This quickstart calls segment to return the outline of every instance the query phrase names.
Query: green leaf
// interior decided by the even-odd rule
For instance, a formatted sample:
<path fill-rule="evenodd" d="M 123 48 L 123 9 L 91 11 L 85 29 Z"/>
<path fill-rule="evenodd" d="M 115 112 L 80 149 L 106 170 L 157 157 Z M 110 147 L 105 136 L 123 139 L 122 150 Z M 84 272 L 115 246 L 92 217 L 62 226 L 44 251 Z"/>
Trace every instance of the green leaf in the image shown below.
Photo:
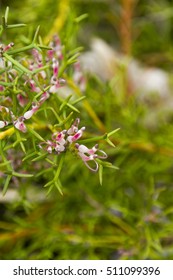
<path fill-rule="evenodd" d="M 82 47 L 78 47 L 69 52 L 69 57 L 70 57 L 75 54 L 77 53 L 81 53 L 79 52 L 83 51 L 84 47 L 80 46 Z"/>
<path fill-rule="evenodd" d="M 72 95 L 69 95 L 62 103 L 59 109 L 61 112 L 64 107 L 64 105 L 65 107 L 70 99 L 71 99 Z"/>
<path fill-rule="evenodd" d="M 64 155 L 66 155 L 62 153 L 60 158 L 57 170 L 54 177 L 54 181 L 56 181 L 58 178 L 60 174 L 64 161 Z"/>
<path fill-rule="evenodd" d="M 108 138 L 107 137 L 106 141 L 109 145 L 115 148 L 115 146 L 112 141 Z"/>
<path fill-rule="evenodd" d="M 54 181 L 52 180 L 50 181 L 44 185 L 44 188 L 46 188 L 54 184 Z"/>
<path fill-rule="evenodd" d="M 45 154 L 40 154 L 40 155 L 33 159 L 32 160 L 33 162 L 43 159 L 47 157 L 48 153 L 43 153 Z"/>
<path fill-rule="evenodd" d="M 61 118 L 60 117 L 52 107 L 47 107 L 43 110 L 51 110 L 52 112 L 55 116 L 58 122 L 59 121 L 61 124 Z"/>
<path fill-rule="evenodd" d="M 0 167 L 8 166 L 11 162 L 10 161 L 6 161 L 2 163 L 0 163 Z"/>
<path fill-rule="evenodd" d="M 46 196 L 48 196 L 54 187 L 54 184 L 51 184 L 46 194 Z"/>
<path fill-rule="evenodd" d="M 53 49 L 51 47 L 39 44 L 38 43 L 38 47 L 41 49 L 50 50 Z"/>
<path fill-rule="evenodd" d="M 25 24 L 21 23 L 19 24 L 15 24 L 7 25 L 6 29 L 7 28 L 8 29 L 17 28 L 24 27 L 27 25 Z"/>
<path fill-rule="evenodd" d="M 11 175 L 9 176 L 13 176 L 23 178 L 29 178 L 35 176 L 32 174 L 18 173 L 19 172 L 11 171 L 7 171 L 4 173 Z"/>
<path fill-rule="evenodd" d="M 38 73 L 42 71 L 43 70 L 45 70 L 49 68 L 49 65 L 45 65 L 45 66 L 39 68 L 32 71 L 32 73 L 33 75 Z M 41 92 L 41 94 L 44 90 L 45 91 L 51 87 L 49 86 Z"/>
<path fill-rule="evenodd" d="M 25 161 L 29 159 L 38 154 L 36 151 L 33 152 L 25 156 L 22 160 L 23 161 Z"/>
<path fill-rule="evenodd" d="M 102 159 L 97 158 L 96 161 L 100 164 L 98 165 L 102 165 L 104 167 L 111 168 L 116 170 L 120 169 L 119 168 L 113 165 L 112 164 L 112 163 L 105 161 L 100 160 Z"/>
<path fill-rule="evenodd" d="M 100 185 L 102 185 L 103 179 L 103 167 L 100 163 L 99 166 L 99 177 Z"/>
<path fill-rule="evenodd" d="M 81 97 L 76 100 L 72 101 L 72 105 L 74 105 L 80 102 L 85 99 L 86 99 L 86 96 L 83 96 Z"/>
<path fill-rule="evenodd" d="M 8 52 L 4 52 L 3 55 L 4 57 L 14 65 L 18 68 L 16 69 L 18 69 L 23 72 L 27 74 L 31 74 L 32 72 L 26 68 L 16 60 L 11 57 L 11 56 L 6 53 Z"/>
<path fill-rule="evenodd" d="M 5 195 L 8 189 L 9 184 L 12 177 L 12 175 L 7 175 L 7 176 L 3 189 L 2 193 L 4 197 L 4 195 Z"/>
<path fill-rule="evenodd" d="M 0 25 L 0 37 L 3 31 L 3 27 L 4 26 Z"/>
<path fill-rule="evenodd" d="M 13 86 L 13 83 L 11 83 L 0 81 L 0 85 L 2 85 L 7 87 L 10 86 L 8 87 Z M 6 69 L 2 72 L 0 72 L 0 74 L 1 74 L 6 71 L 8 70 Z"/>
<path fill-rule="evenodd" d="M 7 5 L 5 12 L 5 17 L 4 15 L 5 20 L 5 24 L 7 24 L 8 20 L 9 8 Z"/>
<path fill-rule="evenodd" d="M 80 53 L 76 53 L 78 54 L 75 54 L 71 57 L 68 59 L 67 64 L 68 65 L 72 64 L 76 62 L 77 62 L 77 58 L 79 57 Z"/>
<path fill-rule="evenodd" d="M 24 47 L 11 50 L 10 49 L 7 53 L 10 55 L 17 54 L 18 53 L 25 52 L 25 51 L 33 49 L 34 45 L 33 47 L 33 44 L 29 44 L 29 45 Z"/>
<path fill-rule="evenodd" d="M 34 130 L 30 127 L 28 126 L 27 128 L 30 133 L 32 134 L 38 139 L 43 142 L 45 142 L 45 140 L 39 135 L 41 134 L 39 134 Z"/>
<path fill-rule="evenodd" d="M 62 127 L 67 121 L 68 123 L 68 121 L 71 117 L 73 114 L 73 112 L 71 112 L 65 119 L 58 124 L 54 125 L 55 129 L 57 127 Z"/>
<path fill-rule="evenodd" d="M 79 23 L 83 20 L 87 18 L 88 18 L 88 14 L 86 13 L 84 14 L 83 14 L 76 18 L 75 19 L 74 21 L 77 23 Z"/>
<path fill-rule="evenodd" d="M 35 177 L 39 177 L 43 175 L 45 176 L 46 173 L 51 172 L 52 172 L 52 165 L 50 168 L 44 169 L 43 169 L 35 175 Z"/>
<path fill-rule="evenodd" d="M 120 130 L 120 128 L 118 128 L 108 133 L 107 136 L 109 137 L 116 133 L 116 132 Z"/>
<path fill-rule="evenodd" d="M 38 26 L 35 32 L 33 40 L 33 42 L 34 44 L 37 39 L 40 27 L 41 26 Z"/>
<path fill-rule="evenodd" d="M 66 105 L 68 107 L 74 111 L 78 113 L 80 113 L 80 111 L 75 107 L 71 104 L 67 102 Z M 60 100 L 61 103 L 63 103 L 63 99 L 59 96 L 56 97 Z"/>
<path fill-rule="evenodd" d="M 63 197 L 63 193 L 61 189 L 62 187 L 60 180 L 58 180 L 54 182 L 55 186 L 58 190 Z"/>

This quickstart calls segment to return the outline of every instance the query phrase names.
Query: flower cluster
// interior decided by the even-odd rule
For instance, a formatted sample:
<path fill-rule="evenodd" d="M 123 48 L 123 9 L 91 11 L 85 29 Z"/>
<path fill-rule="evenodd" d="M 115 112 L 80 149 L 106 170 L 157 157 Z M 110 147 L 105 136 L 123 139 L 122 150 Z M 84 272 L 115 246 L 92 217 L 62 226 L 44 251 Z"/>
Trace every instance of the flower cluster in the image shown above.
<path fill-rule="evenodd" d="M 78 127 L 80 122 L 80 118 L 77 118 L 68 130 L 64 130 L 60 132 L 57 132 L 52 135 L 52 139 L 45 142 L 40 143 L 39 146 L 41 149 L 44 145 L 46 150 L 49 153 L 55 152 L 55 153 L 59 154 L 65 151 L 68 147 L 74 143 L 76 144 L 74 145 L 78 155 L 82 160 L 87 167 L 92 171 L 97 172 L 98 170 L 98 164 L 96 160 L 96 158 L 105 159 L 107 158 L 107 154 L 103 151 L 98 149 L 98 144 L 97 144 L 91 148 L 90 149 L 84 145 L 76 143 L 76 141 L 80 139 L 82 137 L 84 130 L 85 132 L 85 127 L 83 127 L 79 129 Z M 90 166 L 88 162 L 92 162 L 90 161 L 94 162 L 94 167 Z"/>
<path fill-rule="evenodd" d="M 58 89 L 65 84 L 65 80 L 61 78 L 58 78 L 59 64 L 63 57 L 61 50 L 61 45 L 60 40 L 58 36 L 54 36 L 53 40 L 50 44 L 51 50 L 48 50 L 45 57 L 36 49 L 32 49 L 32 59 L 27 59 L 29 60 L 23 62 L 28 65 L 28 68 L 31 73 L 35 70 L 37 74 L 31 75 L 24 73 L 21 77 L 22 81 L 20 85 L 18 82 L 16 90 L 21 93 L 18 93 L 17 96 L 18 104 L 23 108 L 28 102 L 30 98 L 29 94 L 26 92 L 32 92 L 40 97 L 37 101 L 32 102 L 31 107 L 29 110 L 22 112 L 19 116 L 15 116 L 13 110 L 8 108 L 13 107 L 13 102 L 12 98 L 8 96 L 8 106 L 2 106 L 3 102 L 5 104 L 7 100 L 6 96 L 1 95 L 0 100 L 1 104 L 0 108 L 0 112 L 5 110 L 8 116 L 9 120 L 5 119 L 0 119 L 0 128 L 3 128 L 11 123 L 14 127 L 23 132 L 27 132 L 26 126 L 24 122 L 32 117 L 33 115 L 40 107 L 50 96 L 51 93 L 57 93 Z M 12 63 L 8 62 L 9 68 L 7 72 L 6 71 L 2 73 L 0 81 L 0 91 L 2 92 L 9 88 L 9 84 L 14 82 L 14 80 L 18 78 L 18 71 L 14 68 Z M 6 59 L 3 57 L 4 53 L 14 46 L 14 43 L 11 43 L 6 46 L 0 45 L 0 69 L 4 69 Z M 49 73 L 41 68 L 47 64 L 50 69 Z M 50 72 L 53 74 L 50 77 Z M 43 62 L 46 61 L 46 64 Z M 45 89 L 48 87 L 48 90 Z M 43 85 L 43 81 L 45 82 Z M 9 83 L 5 82 L 8 81 Z"/>
<path fill-rule="evenodd" d="M 36 103 L 33 102 L 32 105 L 31 109 L 25 112 L 22 116 L 18 117 L 16 117 L 10 109 L 4 106 L 0 106 L 0 112 L 6 111 L 6 115 L 8 115 L 9 121 L 5 120 L 0 120 L 0 128 L 4 128 L 6 126 L 10 124 L 14 125 L 15 128 L 25 133 L 27 130 L 26 126 L 24 122 L 32 117 L 34 113 L 38 110 L 41 105 L 49 96 L 47 92 L 43 93 L 39 101 Z"/>
<path fill-rule="evenodd" d="M 58 78 L 59 72 L 59 68 L 63 58 L 61 42 L 58 36 L 55 35 L 49 45 L 51 49 L 44 54 L 35 48 L 32 49 L 31 54 L 31 58 L 21 60 L 21 66 L 26 65 L 25 69 L 30 71 L 29 74 L 24 72 L 20 77 L 20 81 L 15 86 L 17 101 L 19 105 L 18 108 L 18 115 L 17 117 L 12 108 L 13 108 L 13 98 L 9 95 L 7 100 L 6 94 L 0 96 L 0 103 L 1 105 L 0 112 L 4 109 L 9 116 L 9 120 L 3 119 L 1 115 L 0 124 L 0 129 L 10 124 L 14 125 L 15 128 L 25 133 L 27 130 L 25 123 L 26 120 L 30 119 L 33 115 L 50 96 L 50 95 L 58 92 L 59 88 L 65 85 L 66 81 L 62 78 Z M 6 58 L 4 55 L 8 50 L 14 46 L 14 43 L 11 43 L 6 46 L 0 44 L 0 70 L 5 69 L 5 65 L 8 65 L 8 71 L 2 70 L 0 81 L 0 91 L 4 92 L 14 85 L 15 80 L 19 81 L 18 76 L 19 75 L 18 70 L 12 62 L 6 60 Z M 73 80 L 79 87 L 83 91 L 85 88 L 85 79 L 81 71 L 79 63 L 75 63 L 74 68 Z M 25 105 L 26 107 L 30 100 L 31 104 L 31 108 L 25 110 Z M 48 66 L 49 71 L 46 70 L 44 66 Z M 33 99 L 33 93 L 35 97 Z M 8 106 L 5 104 L 8 103 Z"/>
<path fill-rule="evenodd" d="M 45 46 L 42 41 L 38 36 L 39 29 L 38 27 L 32 40 L 25 40 L 28 44 L 22 47 L 16 47 L 14 43 L 0 44 L 0 139 L 6 139 L 0 142 L 0 165 L 2 169 L 0 172 L 0 182 L 5 182 L 3 191 L 4 195 L 11 181 L 17 185 L 19 184 L 22 178 L 32 178 L 38 170 L 37 176 L 43 176 L 48 181 L 44 187 L 49 187 L 48 194 L 54 185 L 62 194 L 59 177 L 64 161 L 64 155 L 70 152 L 80 158 L 87 168 L 94 172 L 100 170 L 99 177 L 101 184 L 102 167 L 102 161 L 98 159 L 107 159 L 107 154 L 98 148 L 98 144 L 92 147 L 88 147 L 83 144 L 89 140 L 87 139 L 82 141 L 81 138 L 85 131 L 85 127 L 79 127 L 80 121 L 78 117 L 69 127 L 73 113 L 79 111 L 76 105 L 84 99 L 80 94 L 86 90 L 86 80 L 79 62 L 76 59 L 80 48 L 76 48 L 67 52 L 68 46 L 62 46 L 60 39 L 56 34 L 48 46 Z M 47 129 L 53 130 L 50 137 L 45 136 Z M 4 30 L 7 24 L 0 26 L 0 36 Z M 94 119 L 98 118 L 92 114 L 92 107 L 90 111 Z M 49 175 L 45 177 L 45 171 L 49 171 Z M 8 8 L 4 19 L 7 20 Z M 66 85 L 66 81 L 64 77 L 68 80 L 68 85 Z M 96 139 L 105 139 L 101 136 Z M 72 71 L 68 68 L 72 65 Z M 58 165 L 54 165 L 57 159 Z M 21 134 L 26 133 L 24 138 Z M 109 166 L 105 161 L 104 165 Z M 45 157 L 45 161 L 41 160 Z M 33 163 L 31 167 L 31 160 Z M 61 90 L 64 85 L 66 86 Z"/>
<path fill-rule="evenodd" d="M 14 46 L 14 43 L 12 42 L 10 43 L 6 46 L 2 44 L 0 46 L 0 69 L 6 68 L 5 67 L 5 63 L 3 58 L 3 54 L 7 51 Z M 1 73 L 1 77 L 0 81 L 3 82 L 5 82 L 5 73 L 4 75 L 2 74 Z M 8 72 L 8 77 L 10 81 L 12 77 L 11 74 L 11 68 Z M 4 91 L 5 89 L 5 88 L 1 83 L 0 85 L 0 91 Z M 11 63 L 7 63 L 9 64 Z M 11 65 L 7 65 L 9 66 Z"/>
<path fill-rule="evenodd" d="M 23 73 L 19 75 L 19 64 L 15 64 L 13 58 L 11 61 L 7 59 L 9 56 L 7 51 L 15 45 L 11 43 L 6 46 L 0 45 L 0 70 L 1 68 L 0 91 L 9 92 L 11 86 L 16 92 L 17 101 L 19 106 L 14 111 L 13 98 L 10 94 L 2 94 L 0 98 L 0 113 L 1 117 L 0 122 L 0 129 L 4 128 L 5 126 L 12 125 L 17 129 L 25 133 L 27 129 L 25 122 L 30 119 L 40 108 L 45 101 L 53 94 L 57 93 L 60 87 L 65 86 L 65 80 L 59 77 L 59 69 L 63 59 L 62 46 L 58 36 L 54 36 L 52 41 L 49 45 L 51 49 L 46 51 L 46 53 L 39 51 L 39 48 L 33 48 L 31 51 L 31 56 L 27 59 L 23 59 L 19 62 L 23 70 L 24 69 Z M 39 144 L 39 148 L 44 148 L 49 154 L 54 153 L 59 155 L 60 153 L 65 152 L 68 148 L 76 151 L 76 153 L 82 160 L 89 169 L 96 172 L 98 169 L 98 165 L 97 158 L 104 159 L 107 157 L 106 153 L 98 148 L 97 144 L 91 148 L 89 148 L 84 145 L 80 145 L 77 141 L 82 137 L 85 127 L 79 128 L 80 119 L 78 117 L 69 129 L 54 133 L 53 134 L 50 141 L 48 140 Z M 79 62 L 74 64 L 73 79 L 76 85 L 83 91 L 86 89 L 86 81 L 81 70 Z M 8 67 L 8 71 L 2 70 L 6 67 Z M 28 110 L 28 104 L 30 102 L 31 106 Z M 15 80 L 19 81 L 20 78 L 20 82 L 14 83 Z"/>

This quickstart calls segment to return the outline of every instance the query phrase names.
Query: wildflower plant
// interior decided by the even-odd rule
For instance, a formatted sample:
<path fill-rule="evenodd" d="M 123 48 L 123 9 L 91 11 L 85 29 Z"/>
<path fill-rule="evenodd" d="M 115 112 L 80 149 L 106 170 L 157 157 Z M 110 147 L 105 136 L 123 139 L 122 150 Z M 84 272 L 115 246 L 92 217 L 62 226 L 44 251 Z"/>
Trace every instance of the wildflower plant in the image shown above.
<path fill-rule="evenodd" d="M 85 98 L 84 94 L 79 97 L 72 93 L 65 97 L 65 91 L 70 89 L 68 82 L 75 85 L 80 92 L 85 91 L 86 85 L 86 80 L 80 68 L 80 65 L 77 59 L 79 55 L 79 48 L 70 51 L 62 44 L 58 35 L 54 36 L 48 45 L 43 44 L 38 27 L 31 41 L 26 45 L 21 47 L 17 47 L 14 42 L 4 42 L 4 34 L 11 28 L 23 28 L 25 24 L 8 25 L 8 18 L 9 8 L 7 8 L 0 27 L 1 44 L 0 47 L 0 176 L 0 181 L 3 188 L 3 194 L 5 194 L 10 184 L 19 185 L 21 180 L 23 182 L 30 179 L 32 183 L 36 180 L 44 181 L 44 186 L 48 188 L 48 194 L 55 186 L 62 195 L 62 186 L 60 178 L 60 174 L 62 169 L 65 164 L 66 156 L 70 151 L 74 157 L 71 162 L 71 166 L 78 157 L 90 171 L 99 172 L 100 183 L 102 183 L 102 177 L 103 167 L 117 168 L 105 160 L 107 156 L 106 152 L 99 148 L 98 141 L 104 140 L 114 147 L 114 145 L 109 138 L 117 131 L 117 129 L 109 133 L 104 133 L 104 135 L 87 138 L 87 128 L 80 125 L 80 112 L 78 106 Z M 73 75 L 68 77 L 68 71 L 70 67 Z M 86 142 L 90 145 L 85 146 Z"/>

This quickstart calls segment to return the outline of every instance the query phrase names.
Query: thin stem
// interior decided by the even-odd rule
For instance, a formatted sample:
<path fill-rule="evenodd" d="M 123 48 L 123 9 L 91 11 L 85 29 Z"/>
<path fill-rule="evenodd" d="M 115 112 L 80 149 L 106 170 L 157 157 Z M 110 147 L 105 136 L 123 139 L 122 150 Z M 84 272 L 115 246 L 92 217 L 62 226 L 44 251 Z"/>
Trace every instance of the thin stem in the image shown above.
<path fill-rule="evenodd" d="M 104 135 L 91 138 L 77 141 L 80 143 L 87 143 L 94 142 L 98 141 L 103 140 L 107 137 L 107 134 L 104 134 Z"/>
<path fill-rule="evenodd" d="M 38 26 L 34 35 L 33 42 L 34 44 L 36 40 L 37 39 L 40 27 L 41 26 Z"/>
<path fill-rule="evenodd" d="M 64 160 L 64 155 L 66 154 L 62 154 L 59 162 L 58 168 L 56 172 L 54 177 L 54 181 L 58 181 L 57 180 L 60 174 L 63 164 Z"/>
<path fill-rule="evenodd" d="M 21 48 L 20 48 L 13 50 L 11 50 L 7 52 L 10 56 L 11 55 L 23 52 L 28 50 L 33 49 L 34 45 L 32 44 L 29 45 Z"/>
<path fill-rule="evenodd" d="M 25 27 L 27 25 L 22 23 L 20 24 L 15 24 L 7 25 L 7 27 L 5 28 L 9 29 L 21 27 Z"/>
<path fill-rule="evenodd" d="M 8 5 L 5 12 L 4 20 L 5 18 L 5 23 L 7 26 L 8 19 L 9 9 Z"/>

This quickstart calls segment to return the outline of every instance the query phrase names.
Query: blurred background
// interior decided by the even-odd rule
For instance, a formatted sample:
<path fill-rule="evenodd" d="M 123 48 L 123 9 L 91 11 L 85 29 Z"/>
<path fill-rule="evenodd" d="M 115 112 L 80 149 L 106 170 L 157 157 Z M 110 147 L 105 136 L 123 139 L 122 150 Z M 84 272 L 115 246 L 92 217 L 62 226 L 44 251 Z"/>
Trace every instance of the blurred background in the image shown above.
<path fill-rule="evenodd" d="M 112 148 L 108 145 L 100 144 L 108 154 L 110 160 L 119 170 L 104 169 L 103 176 L 103 186 L 99 185 L 98 175 L 90 172 L 79 161 L 69 161 L 62 173 L 63 197 L 56 191 L 47 197 L 40 181 L 30 185 L 24 182 L 17 190 L 17 195 L 12 185 L 5 197 L 0 196 L 0 259 L 173 259 L 173 123 L 172 115 L 173 103 L 172 84 L 173 38 L 173 2 L 169 0 L 66 0 L 42 0 L 38 1 L 30 0 L 0 0 L 1 18 L 4 13 L 6 6 L 10 6 L 9 23 L 27 23 L 27 28 L 11 30 L 4 36 L 3 41 L 14 41 L 20 44 L 26 44 L 28 36 L 40 25 L 40 34 L 44 42 L 48 43 L 54 34 L 59 34 L 64 44 L 68 38 L 68 49 L 83 46 L 81 57 L 81 65 L 87 80 L 85 92 L 90 109 L 84 102 L 81 106 L 81 120 L 96 136 L 117 128 L 121 128 L 112 139 L 116 147 Z M 94 110 L 99 121 L 94 121 L 92 116 Z M 27 189 L 31 189 L 29 195 Z"/>

